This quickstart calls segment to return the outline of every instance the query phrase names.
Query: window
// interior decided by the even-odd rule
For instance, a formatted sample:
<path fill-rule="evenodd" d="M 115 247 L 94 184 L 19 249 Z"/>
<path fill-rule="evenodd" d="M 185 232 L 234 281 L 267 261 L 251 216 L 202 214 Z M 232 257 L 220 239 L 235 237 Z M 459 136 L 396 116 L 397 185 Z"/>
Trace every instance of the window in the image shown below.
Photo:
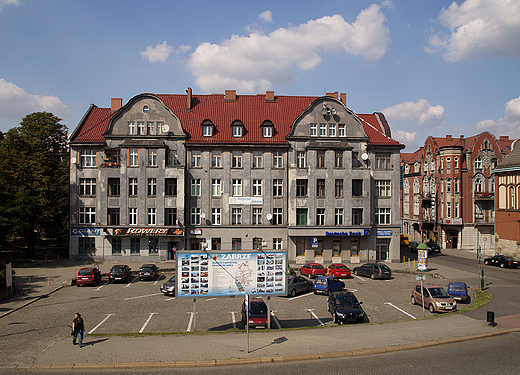
<path fill-rule="evenodd" d="M 283 223 L 283 209 L 281 208 L 273 208 L 273 224 L 278 225 L 284 224 Z"/>
<path fill-rule="evenodd" d="M 213 134 L 213 126 L 211 125 L 203 125 L 202 128 L 202 136 L 205 137 L 211 137 Z"/>
<path fill-rule="evenodd" d="M 316 225 L 322 226 L 325 225 L 325 208 L 317 208 L 316 215 Z"/>
<path fill-rule="evenodd" d="M 150 135 L 155 135 L 155 124 L 152 122 L 148 122 L 147 125 L 147 134 Z"/>
<path fill-rule="evenodd" d="M 457 169 L 459 168 L 459 158 L 457 157 L 455 158 L 454 159 L 454 168 Z"/>
<path fill-rule="evenodd" d="M 252 224 L 255 225 L 261 225 L 262 223 L 262 208 L 260 207 L 253 207 L 252 212 Z"/>
<path fill-rule="evenodd" d="M 296 182 L 296 196 L 299 197 L 306 197 L 308 193 L 308 180 L 306 179 L 297 179 Z"/>
<path fill-rule="evenodd" d="M 212 168 L 222 168 L 222 152 L 220 151 L 213 151 L 212 154 Z"/>
<path fill-rule="evenodd" d="M 447 178 L 446 181 L 446 193 L 451 193 L 451 178 Z"/>
<path fill-rule="evenodd" d="M 490 150 L 492 148 L 491 145 L 491 144 L 488 139 L 487 140 L 486 138 L 482 144 L 482 149 Z"/>
<path fill-rule="evenodd" d="M 233 179 L 232 182 L 232 196 L 242 196 L 242 180 L 240 179 Z"/>
<path fill-rule="evenodd" d="M 297 215 L 296 220 L 297 218 L 297 225 L 301 226 L 303 225 L 307 225 L 308 223 L 308 209 L 306 208 L 297 208 L 296 215 Z"/>
<path fill-rule="evenodd" d="M 191 212 L 191 224 L 194 225 L 200 225 L 201 222 L 200 221 L 201 217 L 200 212 L 200 208 L 198 207 L 192 207 Z"/>
<path fill-rule="evenodd" d="M 107 217 L 108 225 L 120 225 L 120 209 L 118 208 L 108 208 L 107 215 L 108 213 Z"/>
<path fill-rule="evenodd" d="M 375 169 L 390 169 L 391 167 L 390 161 L 391 157 L 390 153 L 385 152 L 383 153 L 376 153 L 375 156 L 375 163 L 376 161 Z"/>
<path fill-rule="evenodd" d="M 459 193 L 460 191 L 460 180 L 459 178 L 455 178 L 454 181 L 454 191 L 455 193 Z"/>
<path fill-rule="evenodd" d="M 158 254 L 159 250 L 159 239 L 157 238 L 153 238 L 153 237 L 148 239 L 149 245 L 149 254 Z"/>
<path fill-rule="evenodd" d="M 389 180 L 376 180 L 375 183 L 376 196 L 379 197 L 387 197 L 391 196 L 391 181 Z"/>
<path fill-rule="evenodd" d="M 171 166 L 175 166 L 180 165 L 180 163 L 178 159 L 178 154 L 177 150 L 168 150 L 168 165 Z"/>
<path fill-rule="evenodd" d="M 273 249 L 276 250 L 282 249 L 282 238 L 273 238 Z"/>
<path fill-rule="evenodd" d="M 135 135 L 136 133 L 136 131 L 135 122 L 129 122 L 127 123 L 128 127 L 128 135 Z"/>
<path fill-rule="evenodd" d="M 241 125 L 234 125 L 236 126 L 232 126 L 232 129 L 233 137 L 242 137 L 243 131 L 243 126 Z"/>
<path fill-rule="evenodd" d="M 82 196 L 92 196 L 96 195 L 96 179 L 94 178 L 80 178 L 79 181 L 80 181 L 79 188 L 79 195 Z"/>
<path fill-rule="evenodd" d="M 352 225 L 362 225 L 363 221 L 363 209 L 361 208 L 353 208 L 352 211 Z"/>
<path fill-rule="evenodd" d="M 329 124 L 329 137 L 335 137 L 336 135 L 336 124 Z"/>
<path fill-rule="evenodd" d="M 191 166 L 194 168 L 200 168 L 201 166 L 201 151 L 199 150 L 193 150 L 191 153 Z"/>
<path fill-rule="evenodd" d="M 157 167 L 157 161 L 158 163 L 157 156 L 157 149 L 149 149 L 148 152 L 148 166 L 151 167 Z"/>
<path fill-rule="evenodd" d="M 318 150 L 316 156 L 316 168 L 325 168 L 325 150 Z"/>
<path fill-rule="evenodd" d="M 358 168 L 362 167 L 362 164 L 359 159 L 359 152 L 355 151 L 353 151 L 352 154 L 352 167 L 354 168 Z"/>
<path fill-rule="evenodd" d="M 242 168 L 242 152 L 240 151 L 233 151 L 232 154 L 232 168 Z"/>
<path fill-rule="evenodd" d="M 130 254 L 139 254 L 140 252 L 140 238 L 138 237 L 133 237 L 131 238 L 130 239 Z"/>
<path fill-rule="evenodd" d="M 97 154 L 95 150 L 81 150 L 80 153 L 80 166 L 83 167 L 96 167 L 97 163 L 96 162 L 96 154 Z"/>
<path fill-rule="evenodd" d="M 283 180 L 281 179 L 273 179 L 273 196 L 275 197 L 279 197 L 283 196 Z"/>
<path fill-rule="evenodd" d="M 232 210 L 232 221 L 231 219 L 232 225 L 241 225 L 242 223 L 242 208 L 240 207 L 233 207 Z"/>
<path fill-rule="evenodd" d="M 255 196 L 262 196 L 262 180 L 260 179 L 253 179 L 253 191 L 252 195 Z"/>
<path fill-rule="evenodd" d="M 363 180 L 359 179 L 355 179 L 353 180 L 352 181 L 352 196 L 362 196 L 363 194 Z"/>
<path fill-rule="evenodd" d="M 454 211 L 454 217 L 457 218 L 460 216 L 459 206 L 459 202 L 455 202 Z"/>
<path fill-rule="evenodd" d="M 310 126 L 310 136 L 313 137 L 317 136 L 317 124 L 313 123 L 311 123 Z"/>
<path fill-rule="evenodd" d="M 325 197 L 325 179 L 317 179 L 316 190 L 316 196 L 320 198 Z"/>
<path fill-rule="evenodd" d="M 254 151 L 253 154 L 253 168 L 263 168 L 263 155 L 261 151 Z"/>
<path fill-rule="evenodd" d="M 338 226 L 342 226 L 343 224 L 343 208 L 335 208 L 335 225 Z"/>
<path fill-rule="evenodd" d="M 165 195 L 168 196 L 177 196 L 177 178 L 166 178 L 165 181 Z"/>
<path fill-rule="evenodd" d="M 212 179 L 212 196 L 221 196 L 222 192 L 221 185 L 221 179 Z"/>
<path fill-rule="evenodd" d="M 340 256 L 341 254 L 341 239 L 333 239 L 332 244 L 332 255 L 335 256 Z"/>
<path fill-rule="evenodd" d="M 269 138 L 273 136 L 273 127 L 271 126 L 263 126 L 262 129 L 262 136 L 265 138 Z"/>
<path fill-rule="evenodd" d="M 148 208 L 148 222 L 147 220 L 148 225 L 156 225 L 157 223 L 157 221 L 156 208 Z"/>
<path fill-rule="evenodd" d="M 120 237 L 113 237 L 111 241 L 112 243 L 112 254 L 121 254 L 122 250 L 122 238 Z"/>
<path fill-rule="evenodd" d="M 338 136 L 341 137 L 345 137 L 345 124 L 339 124 L 338 127 Z"/>
<path fill-rule="evenodd" d="M 482 169 L 482 161 L 481 159 L 477 157 L 474 161 L 474 165 L 475 169 Z"/>
<path fill-rule="evenodd" d="M 305 256 L 305 246 L 306 240 L 303 238 L 297 238 L 296 241 L 296 255 L 299 256 Z"/>
<path fill-rule="evenodd" d="M 320 137 L 326 137 L 327 135 L 327 124 L 321 123 L 320 126 L 319 133 Z"/>
<path fill-rule="evenodd" d="M 343 190 L 343 179 L 336 179 L 335 182 L 335 197 L 338 198 L 342 198 L 344 193 Z"/>
<path fill-rule="evenodd" d="M 144 135 L 146 134 L 145 129 L 145 123 L 143 122 L 138 122 L 137 125 L 138 135 Z"/>
<path fill-rule="evenodd" d="M 212 225 L 221 225 L 221 208 L 212 208 Z"/>
<path fill-rule="evenodd" d="M 191 182 L 191 196 L 200 196 L 201 194 L 201 180 L 199 179 L 192 179 Z"/>
<path fill-rule="evenodd" d="M 221 250 L 221 238 L 212 238 L 211 242 L 212 250 Z"/>
<path fill-rule="evenodd" d="M 239 251 L 237 250 L 241 250 L 241 238 L 232 238 L 232 250 Z"/>
<path fill-rule="evenodd" d="M 120 179 L 118 178 L 108 178 L 108 196 L 119 196 L 120 194 Z"/>
<path fill-rule="evenodd" d="M 447 202 L 446 205 L 446 217 L 451 218 L 451 202 Z"/>
<path fill-rule="evenodd" d="M 156 196 L 157 194 L 157 179 L 155 178 L 148 178 L 147 191 L 147 195 L 150 196 Z"/>
<path fill-rule="evenodd" d="M 94 224 L 96 220 L 95 209 L 95 207 L 80 207 L 79 210 L 79 224 Z"/>
<path fill-rule="evenodd" d="M 258 250 L 262 249 L 262 238 L 256 237 L 254 237 L 252 243 L 252 249 L 254 250 Z"/>
<path fill-rule="evenodd" d="M 475 182 L 475 192 L 478 193 L 482 193 L 483 189 L 483 183 L 481 179 L 476 179 Z"/>
<path fill-rule="evenodd" d="M 376 224 L 391 224 L 391 215 L 390 217 L 391 209 L 389 208 L 376 208 L 375 218 L 376 220 Z"/>
<path fill-rule="evenodd" d="M 164 122 L 157 122 L 156 133 L 158 135 L 164 135 L 163 129 L 164 125 Z"/>
<path fill-rule="evenodd" d="M 96 252 L 95 245 L 95 238 L 89 237 L 79 237 L 78 242 L 78 252 L 81 254 L 93 254 Z"/>
<path fill-rule="evenodd" d="M 273 168 L 283 168 L 283 155 L 281 151 L 277 151 L 273 152 Z"/>
<path fill-rule="evenodd" d="M 306 152 L 304 151 L 297 151 L 297 167 L 300 168 L 306 168 Z"/>
<path fill-rule="evenodd" d="M 129 178 L 129 191 L 128 195 L 131 196 L 137 196 L 138 194 L 138 179 L 136 178 Z"/>
<path fill-rule="evenodd" d="M 335 152 L 335 168 L 343 168 L 343 151 L 337 150 Z"/>
<path fill-rule="evenodd" d="M 448 157 L 446 159 L 446 169 L 449 171 L 451 168 L 451 159 L 452 158 Z"/>
<path fill-rule="evenodd" d="M 131 167 L 135 167 L 139 166 L 138 156 L 139 154 L 139 150 L 134 148 L 130 149 L 129 150 L 129 158 L 128 165 Z"/>
<path fill-rule="evenodd" d="M 137 225 L 138 223 L 138 212 L 137 208 L 129 208 L 129 225 Z"/>
<path fill-rule="evenodd" d="M 175 208 L 166 208 L 165 211 L 165 225 L 169 226 L 173 226 L 177 225 L 177 209 Z"/>

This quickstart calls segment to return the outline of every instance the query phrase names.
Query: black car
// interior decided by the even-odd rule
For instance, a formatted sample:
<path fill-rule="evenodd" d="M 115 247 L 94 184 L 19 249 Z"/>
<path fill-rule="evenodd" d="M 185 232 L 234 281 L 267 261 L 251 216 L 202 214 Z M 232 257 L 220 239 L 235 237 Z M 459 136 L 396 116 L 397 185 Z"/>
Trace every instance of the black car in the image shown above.
<path fill-rule="evenodd" d="M 331 313 L 334 323 L 340 324 L 345 323 L 362 323 L 368 320 L 365 313 L 361 306 L 362 302 L 359 302 L 352 292 L 341 291 L 329 295 L 328 302 L 328 311 Z"/>
<path fill-rule="evenodd" d="M 369 277 L 373 279 L 387 279 L 391 277 L 391 270 L 386 264 L 380 263 L 367 263 L 360 266 L 354 268 L 354 274 L 357 276 L 364 276 Z"/>
<path fill-rule="evenodd" d="M 487 265 L 491 265 L 498 266 L 502 268 L 516 268 L 520 267 L 520 262 L 511 257 L 506 256 L 502 254 L 498 255 L 496 255 L 492 257 L 484 259 L 484 264 Z"/>
<path fill-rule="evenodd" d="M 129 282 L 129 281 L 131 277 L 131 269 L 126 265 L 113 265 L 108 274 L 108 278 L 109 282 L 121 281 L 125 282 Z"/>
<path fill-rule="evenodd" d="M 158 267 L 154 264 L 143 264 L 140 269 L 139 274 L 139 280 L 157 280 L 159 277 Z"/>
<path fill-rule="evenodd" d="M 440 253 L 441 251 L 441 249 L 439 245 L 433 242 L 429 242 L 427 243 L 426 243 L 428 247 L 428 253 Z"/>

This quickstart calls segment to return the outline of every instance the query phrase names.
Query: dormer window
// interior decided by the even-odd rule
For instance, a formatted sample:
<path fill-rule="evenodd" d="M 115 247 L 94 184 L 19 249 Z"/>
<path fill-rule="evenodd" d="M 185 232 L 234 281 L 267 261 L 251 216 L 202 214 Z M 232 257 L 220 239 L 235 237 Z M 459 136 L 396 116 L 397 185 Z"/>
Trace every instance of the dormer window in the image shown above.
<path fill-rule="evenodd" d="M 267 121 L 264 121 L 261 126 L 262 130 L 262 137 L 265 138 L 271 138 L 273 135 L 273 130 L 274 126 L 271 121 Z"/>
<path fill-rule="evenodd" d="M 213 135 L 214 124 L 209 120 L 205 120 L 202 124 L 202 136 L 205 137 L 212 137 Z"/>
<path fill-rule="evenodd" d="M 237 120 L 238 121 L 234 121 L 232 125 L 232 131 L 233 137 L 242 137 L 243 135 L 243 130 L 244 126 L 242 122 Z"/>

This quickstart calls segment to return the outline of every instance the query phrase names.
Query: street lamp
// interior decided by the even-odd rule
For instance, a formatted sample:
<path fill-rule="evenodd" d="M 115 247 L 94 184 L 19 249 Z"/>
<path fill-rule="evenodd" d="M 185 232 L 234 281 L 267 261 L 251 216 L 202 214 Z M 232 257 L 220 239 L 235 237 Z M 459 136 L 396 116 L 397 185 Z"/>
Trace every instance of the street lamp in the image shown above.
<path fill-rule="evenodd" d="M 477 253 L 479 268 L 479 275 L 481 287 L 481 289 L 484 289 L 484 272 L 482 268 L 481 267 L 481 250 L 479 244 L 480 231 L 479 229 L 480 215 L 481 215 L 483 211 L 476 203 L 475 208 L 475 217 L 477 224 Z"/>

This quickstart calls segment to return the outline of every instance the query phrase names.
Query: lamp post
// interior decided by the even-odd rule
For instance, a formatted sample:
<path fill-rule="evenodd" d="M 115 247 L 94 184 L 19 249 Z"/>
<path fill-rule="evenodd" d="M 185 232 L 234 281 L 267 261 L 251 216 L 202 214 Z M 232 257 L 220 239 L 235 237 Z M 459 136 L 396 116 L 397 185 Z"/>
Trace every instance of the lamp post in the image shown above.
<path fill-rule="evenodd" d="M 484 278 L 483 271 L 481 267 L 481 250 L 479 244 L 480 231 L 479 228 L 480 216 L 482 212 L 481 208 L 477 205 L 475 205 L 475 218 L 477 222 L 477 253 L 479 269 L 479 275 L 481 287 L 481 289 L 484 289 Z"/>

